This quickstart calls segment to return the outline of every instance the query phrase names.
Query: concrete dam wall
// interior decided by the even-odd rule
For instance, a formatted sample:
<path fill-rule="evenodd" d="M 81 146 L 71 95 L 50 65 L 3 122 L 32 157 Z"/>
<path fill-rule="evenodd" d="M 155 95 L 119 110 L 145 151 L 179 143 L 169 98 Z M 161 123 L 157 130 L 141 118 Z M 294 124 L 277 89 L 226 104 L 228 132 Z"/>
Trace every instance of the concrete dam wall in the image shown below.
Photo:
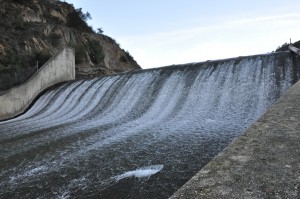
<path fill-rule="evenodd" d="M 299 63 L 290 52 L 268 54 L 182 65 L 134 72 L 85 80 L 70 82 L 51 89 L 41 96 L 25 114 L 11 120 L 0 122 L 0 198 L 20 198 L 25 195 L 30 198 L 84 198 L 168 198 L 206 165 L 234 139 L 239 136 L 254 122 L 300 78 Z"/>
<path fill-rule="evenodd" d="M 44 90 L 49 87 L 60 82 L 71 80 L 75 79 L 75 57 L 74 50 L 70 48 L 65 48 L 58 53 L 54 56 L 46 63 L 40 68 L 38 72 L 31 77 L 31 78 L 21 85 L 13 88 L 9 90 L 5 93 L 0 96 L 0 120 L 11 118 L 24 112 L 35 98 Z"/>

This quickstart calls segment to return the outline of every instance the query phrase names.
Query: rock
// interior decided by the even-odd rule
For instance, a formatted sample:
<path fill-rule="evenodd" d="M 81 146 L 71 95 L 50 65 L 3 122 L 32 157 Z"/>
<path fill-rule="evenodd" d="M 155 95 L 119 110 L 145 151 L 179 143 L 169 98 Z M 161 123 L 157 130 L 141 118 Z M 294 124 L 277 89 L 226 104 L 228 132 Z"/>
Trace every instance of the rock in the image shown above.
<path fill-rule="evenodd" d="M 111 38 L 103 34 L 96 34 L 80 17 L 78 23 L 71 23 L 74 19 L 78 20 L 76 13 L 78 14 L 73 6 L 67 3 L 53 0 L 0 0 L 0 57 L 0 74 L 7 73 L 11 75 L 0 75 L 0 80 L 2 76 L 11 77 L 22 71 L 30 71 L 33 66 L 32 63 L 36 63 L 37 60 L 30 60 L 38 57 L 34 55 L 41 52 L 45 54 L 45 52 L 53 55 L 65 46 L 70 46 L 75 48 L 76 52 L 76 77 L 80 78 L 93 77 L 101 75 L 112 74 L 134 70 L 141 69 L 137 62 Z M 7 58 L 7 54 L 18 56 L 18 59 L 29 62 L 21 65 L 17 65 L 14 57 Z M 2 81 L 16 81 L 13 78 Z M 0 84 L 0 90 L 4 90 Z M 10 85 L 15 85 L 15 82 Z"/>

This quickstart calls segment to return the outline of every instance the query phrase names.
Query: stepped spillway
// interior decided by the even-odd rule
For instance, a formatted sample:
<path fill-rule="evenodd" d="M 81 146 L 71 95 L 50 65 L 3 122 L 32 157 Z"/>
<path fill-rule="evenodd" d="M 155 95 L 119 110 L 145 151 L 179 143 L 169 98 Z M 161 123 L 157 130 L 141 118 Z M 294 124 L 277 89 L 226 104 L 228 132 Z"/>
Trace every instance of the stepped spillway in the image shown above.
<path fill-rule="evenodd" d="M 252 124 L 275 101 L 293 84 L 299 79 L 299 65 L 289 52 L 276 53 L 168 67 L 102 77 L 94 79 L 70 82 L 52 89 L 41 96 L 26 113 L 17 118 L 0 123 L 0 198 L 24 197 L 35 198 L 66 198 L 70 197 L 107 198 L 167 198 L 188 180 L 236 137 Z"/>

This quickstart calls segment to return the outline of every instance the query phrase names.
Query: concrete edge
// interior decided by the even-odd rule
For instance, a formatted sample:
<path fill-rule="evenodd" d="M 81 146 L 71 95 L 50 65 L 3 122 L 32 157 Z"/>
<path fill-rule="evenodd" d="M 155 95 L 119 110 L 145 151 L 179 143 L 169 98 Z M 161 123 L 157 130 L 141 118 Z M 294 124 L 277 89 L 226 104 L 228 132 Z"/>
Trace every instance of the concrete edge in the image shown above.
<path fill-rule="evenodd" d="M 171 199 L 180 198 L 226 198 L 230 199 L 239 198 L 300 198 L 300 80 L 297 83 L 287 90 L 285 94 L 278 100 L 252 125 L 239 137 L 237 138 L 211 161 L 205 166 L 191 179 L 169 198 Z"/>

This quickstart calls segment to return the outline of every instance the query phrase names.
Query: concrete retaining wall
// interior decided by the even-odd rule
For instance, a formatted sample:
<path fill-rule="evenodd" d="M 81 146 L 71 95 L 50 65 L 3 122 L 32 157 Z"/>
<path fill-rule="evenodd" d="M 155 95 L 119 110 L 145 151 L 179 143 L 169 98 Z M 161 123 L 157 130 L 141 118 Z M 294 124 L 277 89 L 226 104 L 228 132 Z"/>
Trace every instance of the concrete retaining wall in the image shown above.
<path fill-rule="evenodd" d="M 171 198 L 189 199 L 193 198 L 210 199 L 214 198 L 231 199 L 247 198 L 251 199 L 266 198 L 300 198 L 300 80 L 295 85 L 290 88 L 279 100 L 270 107 L 268 111 L 241 136 L 235 140 L 222 152 L 204 167 L 188 182 L 175 193 Z"/>
<path fill-rule="evenodd" d="M 289 46 L 289 50 L 290 50 L 300 56 L 300 49 L 297 48 L 290 44 Z"/>
<path fill-rule="evenodd" d="M 13 88 L 9 90 L 4 94 L 0 95 L 0 120 L 8 119 L 20 114 L 24 112 L 35 98 L 44 90 L 49 87 L 60 82 L 71 80 L 75 79 L 75 51 L 71 48 L 65 48 L 55 55 L 46 63 L 42 66 L 36 74 L 31 77 L 31 78 L 21 85 Z"/>

